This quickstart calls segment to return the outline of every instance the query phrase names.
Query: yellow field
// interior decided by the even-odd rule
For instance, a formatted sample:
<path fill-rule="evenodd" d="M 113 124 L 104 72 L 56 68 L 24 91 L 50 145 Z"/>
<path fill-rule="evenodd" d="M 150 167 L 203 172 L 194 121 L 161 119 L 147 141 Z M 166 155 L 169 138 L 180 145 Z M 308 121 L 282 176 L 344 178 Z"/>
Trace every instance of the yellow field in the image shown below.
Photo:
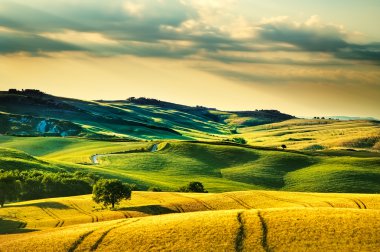
<path fill-rule="evenodd" d="M 237 137 L 244 137 L 250 144 L 258 146 L 275 147 L 279 147 L 284 143 L 289 149 L 306 150 L 317 150 L 343 148 L 348 148 L 368 150 L 380 150 L 380 124 L 368 121 L 347 121 L 323 120 L 291 119 L 283 122 L 243 128 L 239 130 Z"/>
<path fill-rule="evenodd" d="M 326 250 L 331 251 L 376 251 L 380 246 L 380 196 L 360 194 L 328 194 L 261 191 L 246 191 L 215 194 L 133 192 L 132 200 L 122 202 L 118 211 L 113 211 L 102 209 L 91 201 L 91 195 L 22 202 L 8 205 L 0 210 L 0 230 L 4 233 L 0 237 L 0 251 L 145 251 L 149 250 L 192 251 L 279 251 L 309 250 L 314 251 Z"/>

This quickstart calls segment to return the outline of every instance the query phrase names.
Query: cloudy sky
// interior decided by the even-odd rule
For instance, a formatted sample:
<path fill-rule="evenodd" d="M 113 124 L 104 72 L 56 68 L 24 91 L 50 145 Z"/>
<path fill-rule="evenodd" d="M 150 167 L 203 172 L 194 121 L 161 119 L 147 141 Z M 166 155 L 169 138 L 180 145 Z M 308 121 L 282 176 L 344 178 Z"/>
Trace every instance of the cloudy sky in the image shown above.
<path fill-rule="evenodd" d="M 372 0 L 277 0 L 94 0 L 0 0 L 0 89 L 17 88 L 36 88 L 56 95 L 87 99 L 124 99 L 131 96 L 143 96 L 191 105 L 203 105 L 227 110 L 276 109 L 298 116 L 322 116 L 339 115 L 380 117 L 380 14 L 380 1 Z"/>

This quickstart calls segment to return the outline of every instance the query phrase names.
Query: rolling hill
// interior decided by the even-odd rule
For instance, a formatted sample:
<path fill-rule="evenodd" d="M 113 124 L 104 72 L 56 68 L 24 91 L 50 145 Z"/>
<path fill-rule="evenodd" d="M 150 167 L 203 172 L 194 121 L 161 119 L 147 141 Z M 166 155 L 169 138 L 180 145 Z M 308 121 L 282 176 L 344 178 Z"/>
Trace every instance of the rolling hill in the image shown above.
<path fill-rule="evenodd" d="M 0 235 L 0 251 L 24 251 L 28 250 L 61 251 L 167 251 L 171 250 L 202 251 L 219 250 L 228 251 L 263 251 L 306 250 L 310 251 L 331 250 L 376 251 L 380 243 L 379 228 L 379 220 L 380 199 L 378 195 L 297 193 L 261 191 L 247 191 L 230 193 L 214 194 L 134 192 L 131 200 L 122 202 L 118 211 L 102 210 L 91 201 L 90 196 L 82 196 L 31 201 L 16 203 L 0 210 L 0 214 L 3 218 L 0 222 L 4 232 L 15 234 Z"/>
<path fill-rule="evenodd" d="M 264 110 L 231 112 L 198 106 L 193 107 L 145 98 L 133 98 L 117 101 L 85 101 L 48 95 L 36 90 L 0 92 L 0 172 L 16 170 L 66 174 L 95 174 L 104 178 L 115 178 L 136 185 L 139 190 L 146 190 L 150 187 L 160 187 L 164 192 L 133 191 L 131 200 L 122 202 L 117 210 L 104 209 L 94 203 L 89 195 L 42 199 L 12 203 L 6 202 L 5 208 L 0 208 L 0 251 L 174 251 L 291 251 L 298 250 L 319 251 L 323 250 L 376 251 L 380 245 L 379 229 L 380 193 L 380 125 L 377 121 L 361 120 L 298 119 L 274 110 Z M 201 181 L 210 194 L 179 193 L 175 190 L 191 181 Z"/>
<path fill-rule="evenodd" d="M 152 99 L 140 98 L 134 98 L 118 101 L 86 101 L 53 96 L 36 90 L 27 90 L 23 91 L 12 90 L 0 92 L 0 133 L 9 135 L 52 136 L 79 136 L 88 138 L 136 140 L 147 139 L 218 139 L 223 135 L 227 135 L 236 127 L 240 125 L 255 125 L 286 120 L 294 117 L 274 110 L 227 112 L 206 108 L 201 106 L 191 107 Z"/>
<path fill-rule="evenodd" d="M 78 171 L 84 171 L 93 172 L 105 177 L 119 178 L 124 181 L 135 184 L 142 189 L 146 189 L 151 186 L 156 186 L 169 191 L 175 190 L 192 180 L 197 180 L 202 182 L 210 192 L 220 192 L 259 189 L 270 190 L 302 191 L 317 192 L 349 192 L 376 193 L 380 192 L 380 154 L 373 152 L 355 152 L 350 156 L 328 152 L 308 152 L 290 151 L 266 148 L 259 148 L 223 142 L 189 142 L 185 141 L 139 142 L 111 142 L 90 140 L 74 138 L 36 137 L 19 137 L 1 136 L 0 140 L 1 146 L 20 150 L 1 149 L 0 166 L 4 169 L 32 169 Z M 96 157 L 96 165 L 91 158 L 94 154 L 101 154 Z M 153 145 L 157 146 L 157 151 L 151 152 Z"/>
<path fill-rule="evenodd" d="M 251 127 L 240 128 L 236 136 L 243 137 L 251 144 L 257 146 L 276 147 L 284 144 L 291 149 L 311 151 L 337 150 L 348 149 L 352 152 L 353 150 L 380 151 L 380 123 L 377 121 L 370 121 L 358 120 L 344 121 L 313 119 L 292 119 L 286 121 Z"/>

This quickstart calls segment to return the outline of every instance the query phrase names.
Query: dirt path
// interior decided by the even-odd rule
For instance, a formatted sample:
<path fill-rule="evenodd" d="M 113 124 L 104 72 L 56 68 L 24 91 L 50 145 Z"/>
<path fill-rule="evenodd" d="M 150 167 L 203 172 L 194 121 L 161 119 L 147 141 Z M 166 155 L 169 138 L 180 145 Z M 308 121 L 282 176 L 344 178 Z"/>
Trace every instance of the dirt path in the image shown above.
<path fill-rule="evenodd" d="M 99 164 L 99 159 L 100 157 L 112 155 L 117 154 L 122 154 L 120 153 L 111 153 L 107 154 L 97 154 L 93 155 L 90 157 L 92 164 Z M 150 152 L 157 152 L 158 150 L 158 144 L 154 144 L 151 149 Z"/>

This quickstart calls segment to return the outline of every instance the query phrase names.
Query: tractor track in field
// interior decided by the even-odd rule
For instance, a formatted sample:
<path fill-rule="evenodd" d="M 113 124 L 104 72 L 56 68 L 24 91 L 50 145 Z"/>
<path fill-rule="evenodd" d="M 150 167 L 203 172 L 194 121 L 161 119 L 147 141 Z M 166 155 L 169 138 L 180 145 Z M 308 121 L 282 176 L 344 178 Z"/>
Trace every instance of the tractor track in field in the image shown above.
<path fill-rule="evenodd" d="M 184 209 L 179 205 L 173 204 L 171 205 L 174 206 L 176 208 L 177 212 L 181 213 L 185 213 Z"/>
<path fill-rule="evenodd" d="M 199 199 L 194 198 L 190 196 L 187 196 L 176 193 L 171 193 L 171 195 L 178 197 L 180 197 L 193 200 L 199 204 L 203 205 L 207 210 L 215 210 L 214 208 L 209 205 L 205 202 Z M 181 207 L 178 205 L 174 206 L 178 209 L 177 207 L 178 207 L 182 210 L 179 212 L 185 212 L 182 207 Z"/>
<path fill-rule="evenodd" d="M 101 227 L 87 232 L 79 236 L 79 238 L 75 241 L 74 242 L 67 251 L 70 252 L 74 252 L 83 242 L 86 238 L 92 234 L 100 229 L 101 229 Z M 115 224 L 118 226 L 114 226 L 103 232 L 100 238 L 103 240 L 106 235 L 112 230 L 118 227 L 123 226 L 121 225 L 117 225 L 124 222 L 128 220 L 123 220 Z M 97 248 L 101 241 L 99 243 L 99 238 L 96 243 L 97 243 L 96 248 L 94 248 L 94 250 Z M 92 248 L 93 248 L 95 244 L 91 247 L 91 250 L 89 251 L 93 251 Z M 136 221 L 131 222 L 132 223 Z M 107 234 L 104 234 L 105 233 Z"/>
<path fill-rule="evenodd" d="M 239 222 L 239 226 L 235 240 L 235 250 L 236 252 L 240 252 L 243 251 L 244 247 L 244 241 L 246 237 L 246 230 L 244 221 L 243 216 L 242 216 L 244 212 L 239 212 L 237 215 L 237 221 Z"/>
<path fill-rule="evenodd" d="M 291 203 L 304 206 L 305 207 L 312 207 L 310 208 L 314 207 L 312 206 L 308 203 L 301 202 L 296 200 L 286 199 L 270 195 L 269 195 L 265 193 L 258 193 L 258 194 L 268 198 L 280 201 L 287 202 L 287 203 Z"/>
<path fill-rule="evenodd" d="M 70 247 L 67 251 L 70 252 L 74 252 L 83 241 L 84 241 L 86 237 L 90 235 L 95 231 L 97 230 L 93 230 L 88 232 L 87 232 L 80 236 Z"/>
<path fill-rule="evenodd" d="M 352 201 L 357 205 L 358 209 L 367 209 L 367 207 L 364 203 L 364 202 L 359 199 L 349 199 Z"/>
<path fill-rule="evenodd" d="M 332 207 L 333 209 L 334 207 L 335 206 L 331 203 L 327 201 L 324 201 L 324 203 L 325 203 Z"/>
<path fill-rule="evenodd" d="M 252 207 L 242 200 L 238 198 L 235 196 L 229 194 L 225 194 L 226 197 L 230 198 L 236 202 L 240 205 L 247 209 L 251 209 L 254 207 Z"/>
<path fill-rule="evenodd" d="M 25 228 L 27 224 L 28 223 L 23 222 L 19 224 L 18 229 Z"/>
<path fill-rule="evenodd" d="M 356 199 L 356 201 L 362 204 L 363 208 L 361 209 L 367 209 L 367 207 L 363 201 L 359 199 Z"/>
<path fill-rule="evenodd" d="M 189 196 L 181 195 L 179 195 L 179 196 L 193 200 L 198 203 L 204 206 L 206 209 L 211 210 L 215 210 L 214 208 L 209 205 L 205 202 L 199 199 L 194 198 Z"/>
<path fill-rule="evenodd" d="M 122 212 L 123 216 L 128 219 L 129 218 L 133 218 L 132 215 L 127 212 Z"/>
<path fill-rule="evenodd" d="M 260 211 L 257 212 L 259 213 L 257 213 L 261 223 L 262 232 L 262 236 L 261 243 L 263 248 L 266 252 L 270 252 L 271 251 L 268 245 L 267 239 L 268 233 L 268 228 L 267 224 L 262 216 Z"/>
<path fill-rule="evenodd" d="M 61 227 L 63 226 L 65 221 L 60 218 L 53 212 L 47 208 L 41 207 L 39 208 L 49 216 L 54 219 L 58 221 L 55 225 L 54 227 Z"/>
<path fill-rule="evenodd" d="M 87 211 L 86 211 L 80 207 L 75 203 L 71 201 L 70 200 L 70 204 L 72 207 L 74 209 L 80 213 L 81 213 L 90 217 L 91 217 L 91 222 L 94 223 L 92 222 L 97 222 L 99 221 L 98 216 Z"/>
<path fill-rule="evenodd" d="M 91 246 L 90 251 L 95 251 L 102 242 L 104 239 L 108 234 L 108 233 L 117 228 L 134 223 L 140 220 L 141 219 L 136 219 L 138 220 L 131 221 L 128 223 L 124 224 L 125 221 L 128 221 L 126 220 L 124 220 L 118 223 L 121 225 L 114 226 L 103 232 L 99 238 L 95 243 Z"/>

